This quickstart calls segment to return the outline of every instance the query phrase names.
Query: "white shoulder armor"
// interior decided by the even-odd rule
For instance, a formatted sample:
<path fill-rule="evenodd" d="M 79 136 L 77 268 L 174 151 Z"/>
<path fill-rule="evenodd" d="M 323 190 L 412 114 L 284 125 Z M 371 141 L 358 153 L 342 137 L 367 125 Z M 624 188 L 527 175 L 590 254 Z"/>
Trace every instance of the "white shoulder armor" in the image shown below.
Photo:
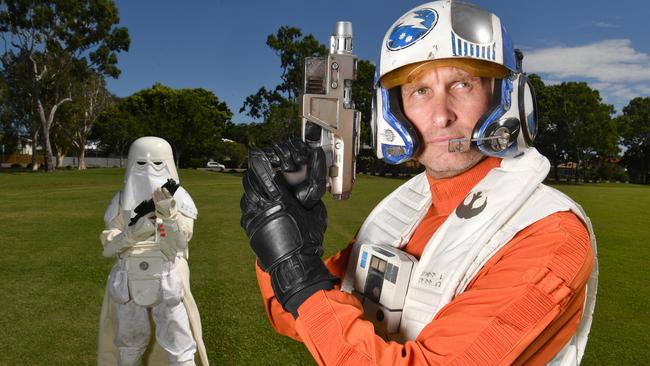
<path fill-rule="evenodd" d="M 117 191 L 111 200 L 105 212 L 104 219 L 105 226 L 108 227 L 109 223 L 119 214 L 120 206 L 121 191 Z"/>
<path fill-rule="evenodd" d="M 179 187 L 175 193 L 174 196 L 176 203 L 178 211 L 192 219 L 196 220 L 198 215 L 198 211 L 191 197 L 187 191 L 183 187 Z"/>

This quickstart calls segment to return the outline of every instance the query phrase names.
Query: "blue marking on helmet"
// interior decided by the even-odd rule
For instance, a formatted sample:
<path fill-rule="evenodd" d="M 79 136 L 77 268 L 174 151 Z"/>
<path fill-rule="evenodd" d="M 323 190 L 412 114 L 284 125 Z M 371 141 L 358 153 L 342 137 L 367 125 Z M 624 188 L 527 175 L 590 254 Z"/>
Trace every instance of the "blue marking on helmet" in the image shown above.
<path fill-rule="evenodd" d="M 451 32 L 451 36 L 452 52 L 453 56 L 457 56 L 458 54 L 457 55 L 456 45 L 456 41 L 455 36 L 453 32 Z"/>
<path fill-rule="evenodd" d="M 388 38 L 386 46 L 391 50 L 398 50 L 410 46 L 425 36 L 436 24 L 438 17 L 436 11 L 431 9 L 422 9 L 409 13 L 403 20 L 403 21 L 394 28 Z"/>
<path fill-rule="evenodd" d="M 511 96 L 513 88 L 513 85 L 512 80 L 505 78 L 507 79 L 503 79 L 502 85 L 504 86 L 502 89 L 502 95 L 501 97 L 502 103 L 501 103 L 504 108 L 504 112 L 510 109 L 511 105 Z"/>
<path fill-rule="evenodd" d="M 391 151 L 402 146 L 396 145 L 382 144 L 382 151 L 384 160 L 390 164 L 399 164 L 411 158 L 413 154 L 413 142 L 412 138 L 402 123 L 400 123 L 390 110 L 389 103 L 389 97 L 388 90 L 384 88 L 381 88 L 382 106 L 382 114 L 387 123 L 395 130 L 405 143 L 403 154 L 396 155 Z"/>
<path fill-rule="evenodd" d="M 502 30 L 503 52 L 503 63 L 506 67 L 512 71 L 521 71 L 517 70 L 516 59 L 515 55 L 513 42 L 506 30 L 502 25 L 501 30 Z"/>

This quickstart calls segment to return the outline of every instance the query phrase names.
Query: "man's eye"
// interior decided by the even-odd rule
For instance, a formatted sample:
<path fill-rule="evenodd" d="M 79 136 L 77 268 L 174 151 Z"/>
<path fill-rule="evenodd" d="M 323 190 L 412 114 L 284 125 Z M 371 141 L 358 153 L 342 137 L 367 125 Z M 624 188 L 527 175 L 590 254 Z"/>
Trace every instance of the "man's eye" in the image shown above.
<path fill-rule="evenodd" d="M 137 164 L 140 165 L 144 165 L 147 163 L 144 161 L 137 161 Z"/>
<path fill-rule="evenodd" d="M 427 88 L 419 88 L 414 91 L 414 95 L 423 95 L 427 94 L 428 90 Z"/>
<path fill-rule="evenodd" d="M 458 89 L 462 89 L 471 87 L 473 85 L 469 82 L 465 81 L 461 82 L 459 82 L 455 84 L 454 84 L 453 88 Z"/>
<path fill-rule="evenodd" d="M 157 161 L 153 163 L 156 165 L 160 165 L 163 163 L 161 161 Z"/>

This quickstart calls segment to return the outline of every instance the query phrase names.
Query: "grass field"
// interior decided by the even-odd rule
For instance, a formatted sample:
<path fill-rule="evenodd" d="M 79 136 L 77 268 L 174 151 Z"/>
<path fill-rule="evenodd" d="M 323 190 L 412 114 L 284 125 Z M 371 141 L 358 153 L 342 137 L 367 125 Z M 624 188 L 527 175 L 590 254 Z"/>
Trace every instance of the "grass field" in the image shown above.
<path fill-rule="evenodd" d="M 122 169 L 94 169 L 82 172 L 64 171 L 50 174 L 0 172 L 0 365 L 92 365 L 95 361 L 97 326 L 105 281 L 114 260 L 102 257 L 98 236 L 103 227 L 103 213 L 115 190 L 121 189 L 123 174 Z M 241 176 L 203 171 L 181 170 L 181 182 L 195 199 L 199 214 L 190 248 L 191 286 L 201 313 L 205 341 L 211 363 L 217 365 L 309 365 L 314 363 L 302 344 L 276 334 L 268 324 L 260 299 L 254 273 L 254 259 L 239 223 L 239 199 L 241 195 Z M 648 283 L 648 259 L 650 255 L 650 187 L 619 184 L 557 186 L 582 204 L 592 219 L 599 242 L 600 284 L 594 324 L 583 365 L 650 365 L 650 287 Z M 395 179 L 360 176 L 351 200 L 346 202 L 327 201 L 330 222 L 326 236 L 326 256 L 343 248 L 378 201 L 403 181 Z"/>

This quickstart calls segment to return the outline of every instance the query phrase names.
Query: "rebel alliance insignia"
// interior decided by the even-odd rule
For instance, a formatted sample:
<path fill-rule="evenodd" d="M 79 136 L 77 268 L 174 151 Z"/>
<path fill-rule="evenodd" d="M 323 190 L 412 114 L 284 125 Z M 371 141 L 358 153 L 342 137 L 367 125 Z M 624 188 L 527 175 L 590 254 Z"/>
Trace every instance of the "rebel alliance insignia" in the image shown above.
<path fill-rule="evenodd" d="M 456 215 L 460 218 L 465 219 L 469 219 L 479 214 L 483 211 L 487 204 L 487 196 L 482 205 L 474 207 L 477 200 L 479 200 L 482 196 L 482 192 L 473 193 L 471 200 L 467 205 L 464 200 L 457 208 L 456 211 Z"/>
<path fill-rule="evenodd" d="M 424 37 L 435 27 L 439 16 L 435 10 L 425 8 L 406 14 L 393 29 L 388 38 L 386 46 L 387 46 L 389 50 L 399 50 L 408 47 Z"/>

